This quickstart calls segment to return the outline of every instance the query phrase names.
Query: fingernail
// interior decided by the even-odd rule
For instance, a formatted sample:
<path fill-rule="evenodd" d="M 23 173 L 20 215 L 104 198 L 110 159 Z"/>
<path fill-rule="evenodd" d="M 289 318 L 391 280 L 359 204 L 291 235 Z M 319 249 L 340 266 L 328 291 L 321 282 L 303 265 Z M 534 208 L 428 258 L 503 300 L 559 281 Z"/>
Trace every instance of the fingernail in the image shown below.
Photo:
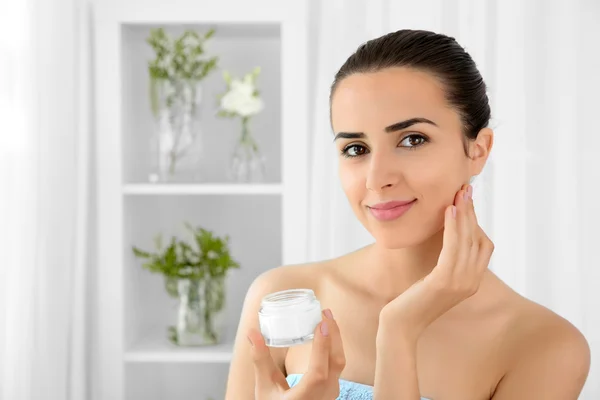
<path fill-rule="evenodd" d="M 473 187 L 470 185 L 469 184 L 468 191 L 469 197 L 471 200 L 473 193 Z"/>
<path fill-rule="evenodd" d="M 323 312 L 326 318 L 333 320 L 334 319 L 332 313 L 330 309 L 325 309 Z"/>
<path fill-rule="evenodd" d="M 326 321 L 322 321 L 321 323 L 321 327 L 320 327 L 322 335 L 324 336 L 328 336 L 329 333 L 327 323 Z"/>
<path fill-rule="evenodd" d="M 248 341 L 252 347 L 254 346 L 252 341 L 248 335 L 247 337 Z"/>
<path fill-rule="evenodd" d="M 469 196 L 468 188 L 464 191 L 463 198 L 464 200 L 468 200 Z"/>
<path fill-rule="evenodd" d="M 457 212 L 456 206 L 452 205 L 454 206 L 451 207 L 452 213 L 453 218 L 456 218 L 456 210 Z"/>

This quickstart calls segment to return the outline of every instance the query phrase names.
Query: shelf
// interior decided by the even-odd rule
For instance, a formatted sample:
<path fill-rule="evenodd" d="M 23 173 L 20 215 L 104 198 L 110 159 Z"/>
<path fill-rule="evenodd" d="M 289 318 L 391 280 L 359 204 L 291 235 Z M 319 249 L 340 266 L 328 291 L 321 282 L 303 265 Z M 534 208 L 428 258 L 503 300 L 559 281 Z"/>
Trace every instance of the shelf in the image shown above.
<path fill-rule="evenodd" d="M 309 15 L 305 2 L 223 0 L 214 4 L 193 0 L 102 0 L 94 6 L 94 69 L 103 72 L 95 77 L 94 131 L 99 132 L 95 155 L 99 172 L 97 189 L 98 218 L 96 298 L 102 303 L 94 317 L 94 326 L 98 329 L 96 369 L 103 371 L 91 397 L 115 400 L 135 399 L 154 400 L 166 399 L 191 400 L 223 399 L 233 351 L 234 333 L 249 286 L 261 273 L 281 265 L 302 263 L 306 256 L 308 158 L 302 150 L 309 147 L 309 85 L 307 66 L 296 61 L 308 59 Z M 226 304 L 221 315 L 225 330 L 222 344 L 202 347 L 183 347 L 172 344 L 167 338 L 167 329 L 177 318 L 177 301 L 166 294 L 163 277 L 143 269 L 131 250 L 132 245 L 149 250 L 154 248 L 156 235 L 160 233 L 166 238 L 189 235 L 183 222 L 231 237 L 231 253 L 242 267 L 227 278 Z M 189 165 L 182 162 L 177 179 L 153 183 L 147 178 L 157 165 L 151 138 L 156 131 L 156 123 L 148 95 L 148 63 L 155 54 L 146 41 L 151 28 L 161 27 L 175 36 L 190 28 L 201 34 L 214 27 L 215 35 L 206 44 L 206 54 L 219 56 L 218 68 L 202 80 L 199 113 L 202 140 L 197 144 L 202 156 Z M 258 183 L 237 183 L 228 179 L 232 153 L 241 133 L 239 121 L 216 117 L 218 98 L 227 87 L 222 75 L 223 69 L 239 77 L 260 65 L 259 89 L 265 104 L 264 111 L 252 118 L 250 129 L 266 161 L 264 182 Z"/>
<path fill-rule="evenodd" d="M 148 61 L 155 59 L 156 54 L 146 42 L 152 28 L 163 27 L 174 39 L 189 29 L 202 35 L 212 27 L 216 29 L 214 36 L 206 42 L 206 55 L 218 57 L 218 66 L 199 83 L 200 100 L 196 111 L 199 122 L 198 138 L 187 151 L 194 159 L 182 159 L 178 167 L 178 174 L 167 183 L 174 184 L 220 184 L 235 183 L 228 178 L 232 154 L 240 139 L 241 125 L 239 120 L 217 117 L 219 106 L 218 98 L 228 88 L 222 73 L 226 70 L 236 77 L 240 77 L 259 66 L 261 71 L 257 84 L 266 108 L 251 119 L 249 128 L 265 160 L 265 175 L 263 184 L 278 184 L 284 181 L 282 174 L 282 145 L 284 133 L 296 137 L 298 133 L 284 127 L 282 116 L 282 32 L 280 23 L 240 24 L 230 22 L 226 23 L 168 24 L 126 24 L 122 26 L 119 39 L 123 54 L 121 65 L 121 85 L 122 147 L 123 183 L 159 183 L 148 176 L 158 168 L 154 147 L 150 140 L 157 127 L 149 96 L 149 84 Z"/>
<path fill-rule="evenodd" d="M 136 344 L 124 354 L 124 361 L 131 363 L 226 363 L 231 362 L 233 345 L 230 340 L 226 340 L 224 343 L 212 346 L 200 347 L 182 347 L 176 346 L 169 342 L 166 337 L 162 338 L 156 334 L 145 338 Z"/>
<path fill-rule="evenodd" d="M 214 195 L 246 195 L 255 194 L 259 195 L 272 194 L 281 194 L 283 190 L 282 184 L 127 184 L 123 186 L 123 193 L 126 195 L 201 195 L 205 194 Z"/>
<path fill-rule="evenodd" d="M 142 24 L 151 23 L 186 23 L 200 21 L 219 23 L 240 22 L 245 23 L 280 22 L 284 13 L 290 6 L 281 1 L 273 0 L 255 0 L 251 2 L 235 0 L 223 0 L 209 4 L 195 0 L 172 0 L 168 2 L 163 0 L 106 0 L 98 2 L 97 20 L 116 19 L 121 22 Z"/>

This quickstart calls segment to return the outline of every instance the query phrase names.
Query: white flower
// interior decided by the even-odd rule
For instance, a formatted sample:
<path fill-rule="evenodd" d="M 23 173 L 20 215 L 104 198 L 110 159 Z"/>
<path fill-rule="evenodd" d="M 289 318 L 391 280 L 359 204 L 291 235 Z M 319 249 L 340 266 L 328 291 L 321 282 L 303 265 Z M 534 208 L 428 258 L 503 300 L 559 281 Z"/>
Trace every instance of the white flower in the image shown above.
<path fill-rule="evenodd" d="M 256 97 L 252 97 L 245 102 L 239 105 L 238 114 L 244 117 L 255 115 L 259 113 L 264 107 L 264 103 L 260 98 Z"/>
<path fill-rule="evenodd" d="M 255 89 L 251 81 L 247 79 L 245 79 L 241 81 L 237 79 L 232 81 L 230 91 L 234 91 L 244 95 L 245 96 L 251 96 Z"/>
<path fill-rule="evenodd" d="M 215 251 L 211 250 L 208 252 L 207 253 L 207 258 L 210 259 L 216 259 L 218 258 L 218 254 Z"/>
<path fill-rule="evenodd" d="M 243 81 L 239 80 L 232 80 L 230 89 L 221 99 L 221 108 L 227 111 L 235 113 L 243 117 L 245 117 L 257 114 L 264 108 L 264 102 L 258 97 L 253 95 L 255 88 L 250 77 L 246 76 Z"/>

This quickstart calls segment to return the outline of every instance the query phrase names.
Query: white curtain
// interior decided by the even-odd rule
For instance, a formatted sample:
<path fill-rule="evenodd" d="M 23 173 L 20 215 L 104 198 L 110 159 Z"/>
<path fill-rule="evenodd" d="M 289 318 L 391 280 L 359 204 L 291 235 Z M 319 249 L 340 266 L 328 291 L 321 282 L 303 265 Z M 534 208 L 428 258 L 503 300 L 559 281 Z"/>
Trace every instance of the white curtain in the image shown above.
<path fill-rule="evenodd" d="M 490 161 L 473 186 L 477 211 L 482 226 L 497 245 L 490 268 L 515 290 L 562 315 L 580 329 L 587 338 L 592 350 L 592 368 L 580 399 L 591 400 L 600 398 L 600 299 L 600 267 L 596 247 L 599 239 L 600 209 L 597 203 L 600 193 L 600 131 L 598 121 L 600 85 L 600 2 L 589 0 L 494 0 L 430 0 L 421 2 L 389 0 L 312 0 L 311 5 L 313 67 L 311 71 L 313 107 L 312 135 L 309 155 L 311 167 L 309 201 L 309 259 L 316 260 L 337 256 L 371 242 L 372 238 L 355 219 L 338 182 L 337 168 L 328 117 L 329 86 L 336 71 L 359 44 L 382 34 L 404 28 L 432 30 L 455 37 L 473 57 L 488 85 L 493 117 L 491 125 L 495 130 L 495 144 Z"/>
<path fill-rule="evenodd" d="M 91 139 L 89 117 L 89 38 L 87 5 L 76 0 L 1 0 L 0 5 L 0 206 L 0 252 L 2 259 L 0 272 L 0 400 L 81 400 L 87 398 L 88 332 L 86 328 L 88 302 L 86 298 L 88 274 L 91 187 L 89 149 Z"/>

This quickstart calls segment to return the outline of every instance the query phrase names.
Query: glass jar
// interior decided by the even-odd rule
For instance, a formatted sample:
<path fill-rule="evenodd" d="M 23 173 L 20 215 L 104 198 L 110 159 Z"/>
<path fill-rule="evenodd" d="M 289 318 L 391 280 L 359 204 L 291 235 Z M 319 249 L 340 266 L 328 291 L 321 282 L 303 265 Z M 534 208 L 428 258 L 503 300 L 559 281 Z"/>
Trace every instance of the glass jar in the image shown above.
<path fill-rule="evenodd" d="M 179 301 L 176 319 L 176 325 L 169 328 L 169 339 L 175 344 L 181 346 L 201 346 L 219 344 L 222 335 L 223 325 L 222 311 L 225 301 L 224 278 L 211 278 L 209 279 L 178 279 L 167 281 L 167 291 L 176 291 Z"/>
<path fill-rule="evenodd" d="M 274 347 L 289 347 L 311 341 L 314 337 L 314 331 L 322 319 L 321 314 L 321 305 L 311 289 L 292 289 L 269 294 L 262 299 L 259 314 L 260 329 L 267 346 Z"/>
<path fill-rule="evenodd" d="M 266 162 L 265 158 L 262 154 L 256 141 L 252 135 L 249 126 L 249 118 L 242 118 L 242 131 L 240 136 L 236 143 L 231 156 L 229 170 L 229 178 L 235 182 L 246 183 L 260 183 L 264 181 L 266 176 Z"/>
<path fill-rule="evenodd" d="M 200 115 L 202 89 L 200 82 L 191 80 L 157 80 L 152 82 L 151 98 L 156 127 L 150 143 L 152 155 L 151 169 L 148 178 L 151 183 L 199 181 L 202 177 L 201 170 L 201 163 L 203 155 L 203 149 Z"/>

